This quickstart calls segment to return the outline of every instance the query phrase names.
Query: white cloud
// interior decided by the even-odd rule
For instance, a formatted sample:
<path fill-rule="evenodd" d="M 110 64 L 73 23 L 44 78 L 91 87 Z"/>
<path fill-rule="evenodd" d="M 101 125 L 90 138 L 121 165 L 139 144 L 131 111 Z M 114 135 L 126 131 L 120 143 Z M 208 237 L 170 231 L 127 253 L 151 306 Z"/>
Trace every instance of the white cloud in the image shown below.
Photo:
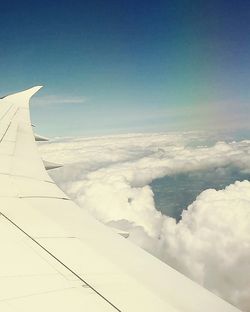
<path fill-rule="evenodd" d="M 52 176 L 61 187 L 76 201 L 100 220 L 115 227 L 130 231 L 130 239 L 217 294 L 246 311 L 250 311 L 250 263 L 250 185 L 248 181 L 236 183 L 221 191 L 207 190 L 200 194 L 194 203 L 183 214 L 182 220 L 176 224 L 175 220 L 162 214 L 155 209 L 153 193 L 149 185 L 153 179 L 180 172 L 185 172 L 208 168 L 225 167 L 231 165 L 236 166 L 243 171 L 250 171 L 250 141 L 233 142 L 229 143 L 220 141 L 210 147 L 202 146 L 192 147 L 194 140 L 201 140 L 201 135 L 196 133 L 174 133 L 170 134 L 147 134 L 127 135 L 72 139 L 64 139 L 42 145 L 41 149 L 45 159 L 66 164 L 64 168 L 53 171 Z"/>
<path fill-rule="evenodd" d="M 33 99 L 32 100 L 32 104 L 37 105 L 49 105 L 68 104 L 81 104 L 86 102 L 86 97 L 82 96 L 75 96 L 63 95 L 65 96 L 59 95 L 43 95 L 45 96 L 36 97 Z"/>
<path fill-rule="evenodd" d="M 198 196 L 195 202 L 188 207 L 188 210 L 183 212 L 182 219 L 177 225 L 167 217 L 164 221 L 161 232 L 161 257 L 168 263 L 217 294 L 221 295 L 244 310 L 249 312 L 250 302 L 249 294 L 250 292 L 250 264 L 249 260 L 250 252 L 250 184 L 247 180 L 230 185 L 223 190 L 217 191 L 211 189 L 205 191 Z"/>

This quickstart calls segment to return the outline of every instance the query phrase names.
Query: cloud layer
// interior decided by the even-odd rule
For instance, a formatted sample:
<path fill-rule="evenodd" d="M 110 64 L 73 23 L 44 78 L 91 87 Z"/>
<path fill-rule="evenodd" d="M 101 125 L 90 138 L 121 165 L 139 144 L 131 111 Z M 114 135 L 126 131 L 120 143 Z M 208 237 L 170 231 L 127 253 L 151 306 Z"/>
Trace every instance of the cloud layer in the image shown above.
<path fill-rule="evenodd" d="M 250 185 L 249 181 L 237 182 L 220 191 L 207 190 L 200 194 L 194 202 L 183 212 L 182 220 L 178 223 L 173 219 L 160 213 L 155 207 L 154 196 L 149 184 L 154 179 L 180 172 L 186 172 L 204 169 L 224 168 L 233 165 L 245 172 L 250 172 L 250 141 L 232 142 L 228 143 L 220 141 L 209 147 L 202 145 L 193 144 L 208 139 L 197 133 L 186 133 L 158 134 L 135 134 L 91 138 L 63 139 L 41 145 L 41 151 L 45 159 L 66 164 L 64 167 L 51 173 L 54 179 L 62 189 L 70 195 L 81 207 L 90 211 L 96 218 L 110 225 L 130 232 L 130 239 L 153 254 L 210 290 L 246 311 L 250 311 L 250 263 Z"/>

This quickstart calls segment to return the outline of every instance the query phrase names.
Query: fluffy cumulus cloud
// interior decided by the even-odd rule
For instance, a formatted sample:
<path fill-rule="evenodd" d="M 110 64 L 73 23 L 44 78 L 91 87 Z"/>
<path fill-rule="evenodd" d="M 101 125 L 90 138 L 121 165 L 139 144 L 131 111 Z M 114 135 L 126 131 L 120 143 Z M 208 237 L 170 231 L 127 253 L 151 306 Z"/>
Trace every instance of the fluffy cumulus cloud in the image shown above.
<path fill-rule="evenodd" d="M 207 146 L 203 143 L 208 140 L 200 134 L 190 133 L 154 134 L 135 134 L 89 138 L 67 139 L 61 139 L 42 144 L 40 148 L 44 158 L 56 162 L 64 163 L 64 167 L 51 172 L 52 177 L 65 192 L 82 207 L 104 223 L 130 232 L 130 239 L 175 268 L 215 293 L 229 301 L 245 311 L 250 311 L 250 181 L 236 182 L 222 190 L 217 191 L 212 189 L 202 192 L 192 204 L 183 211 L 181 220 L 177 223 L 174 219 L 162 214 L 155 208 L 154 197 L 150 184 L 154 179 L 177 173 L 194 171 L 204 169 L 226 168 L 230 166 L 238 167 L 242 172 L 250 172 L 250 141 L 230 142 L 219 141 Z"/>
<path fill-rule="evenodd" d="M 165 219 L 161 230 L 160 248 L 162 257 L 168 263 L 207 288 L 242 308 L 242 310 L 249 311 L 250 303 L 250 264 L 249 260 L 250 252 L 250 184 L 247 180 L 242 182 L 236 182 L 223 190 L 217 191 L 210 189 L 201 193 L 182 215 L 182 220 L 177 224 L 172 220 L 168 218 Z"/>

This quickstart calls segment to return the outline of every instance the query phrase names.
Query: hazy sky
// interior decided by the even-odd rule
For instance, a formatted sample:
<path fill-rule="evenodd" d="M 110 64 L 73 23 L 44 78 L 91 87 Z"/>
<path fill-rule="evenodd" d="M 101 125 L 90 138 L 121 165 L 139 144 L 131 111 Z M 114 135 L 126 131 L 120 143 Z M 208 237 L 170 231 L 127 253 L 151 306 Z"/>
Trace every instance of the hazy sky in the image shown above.
<path fill-rule="evenodd" d="M 33 101 L 32 116 L 42 135 L 63 135 L 102 134 L 118 132 L 176 130 L 219 127 L 230 128 L 249 126 L 250 80 L 250 4 L 246 1 L 134 1 L 127 0 L 99 1 L 23 1 L 1 2 L 0 19 L 0 94 L 4 94 L 41 84 L 45 86 Z"/>

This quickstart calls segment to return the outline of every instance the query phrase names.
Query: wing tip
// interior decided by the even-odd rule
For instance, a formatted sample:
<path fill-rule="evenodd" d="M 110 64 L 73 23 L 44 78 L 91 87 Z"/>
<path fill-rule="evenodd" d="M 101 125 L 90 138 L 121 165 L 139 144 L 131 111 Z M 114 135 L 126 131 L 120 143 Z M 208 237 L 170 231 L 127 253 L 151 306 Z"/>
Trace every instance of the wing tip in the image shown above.
<path fill-rule="evenodd" d="M 25 90 L 14 93 L 8 94 L 1 97 L 0 98 L 1 99 L 3 99 L 8 98 L 9 99 L 16 96 L 24 96 L 30 98 L 36 93 L 44 86 L 40 85 L 36 85 L 38 86 L 34 86 L 30 88 L 26 89 Z"/>
<path fill-rule="evenodd" d="M 36 93 L 44 86 L 41 85 L 37 85 L 39 86 L 34 86 L 30 88 L 23 91 L 21 92 L 23 92 L 30 96 L 30 97 L 34 95 Z"/>

